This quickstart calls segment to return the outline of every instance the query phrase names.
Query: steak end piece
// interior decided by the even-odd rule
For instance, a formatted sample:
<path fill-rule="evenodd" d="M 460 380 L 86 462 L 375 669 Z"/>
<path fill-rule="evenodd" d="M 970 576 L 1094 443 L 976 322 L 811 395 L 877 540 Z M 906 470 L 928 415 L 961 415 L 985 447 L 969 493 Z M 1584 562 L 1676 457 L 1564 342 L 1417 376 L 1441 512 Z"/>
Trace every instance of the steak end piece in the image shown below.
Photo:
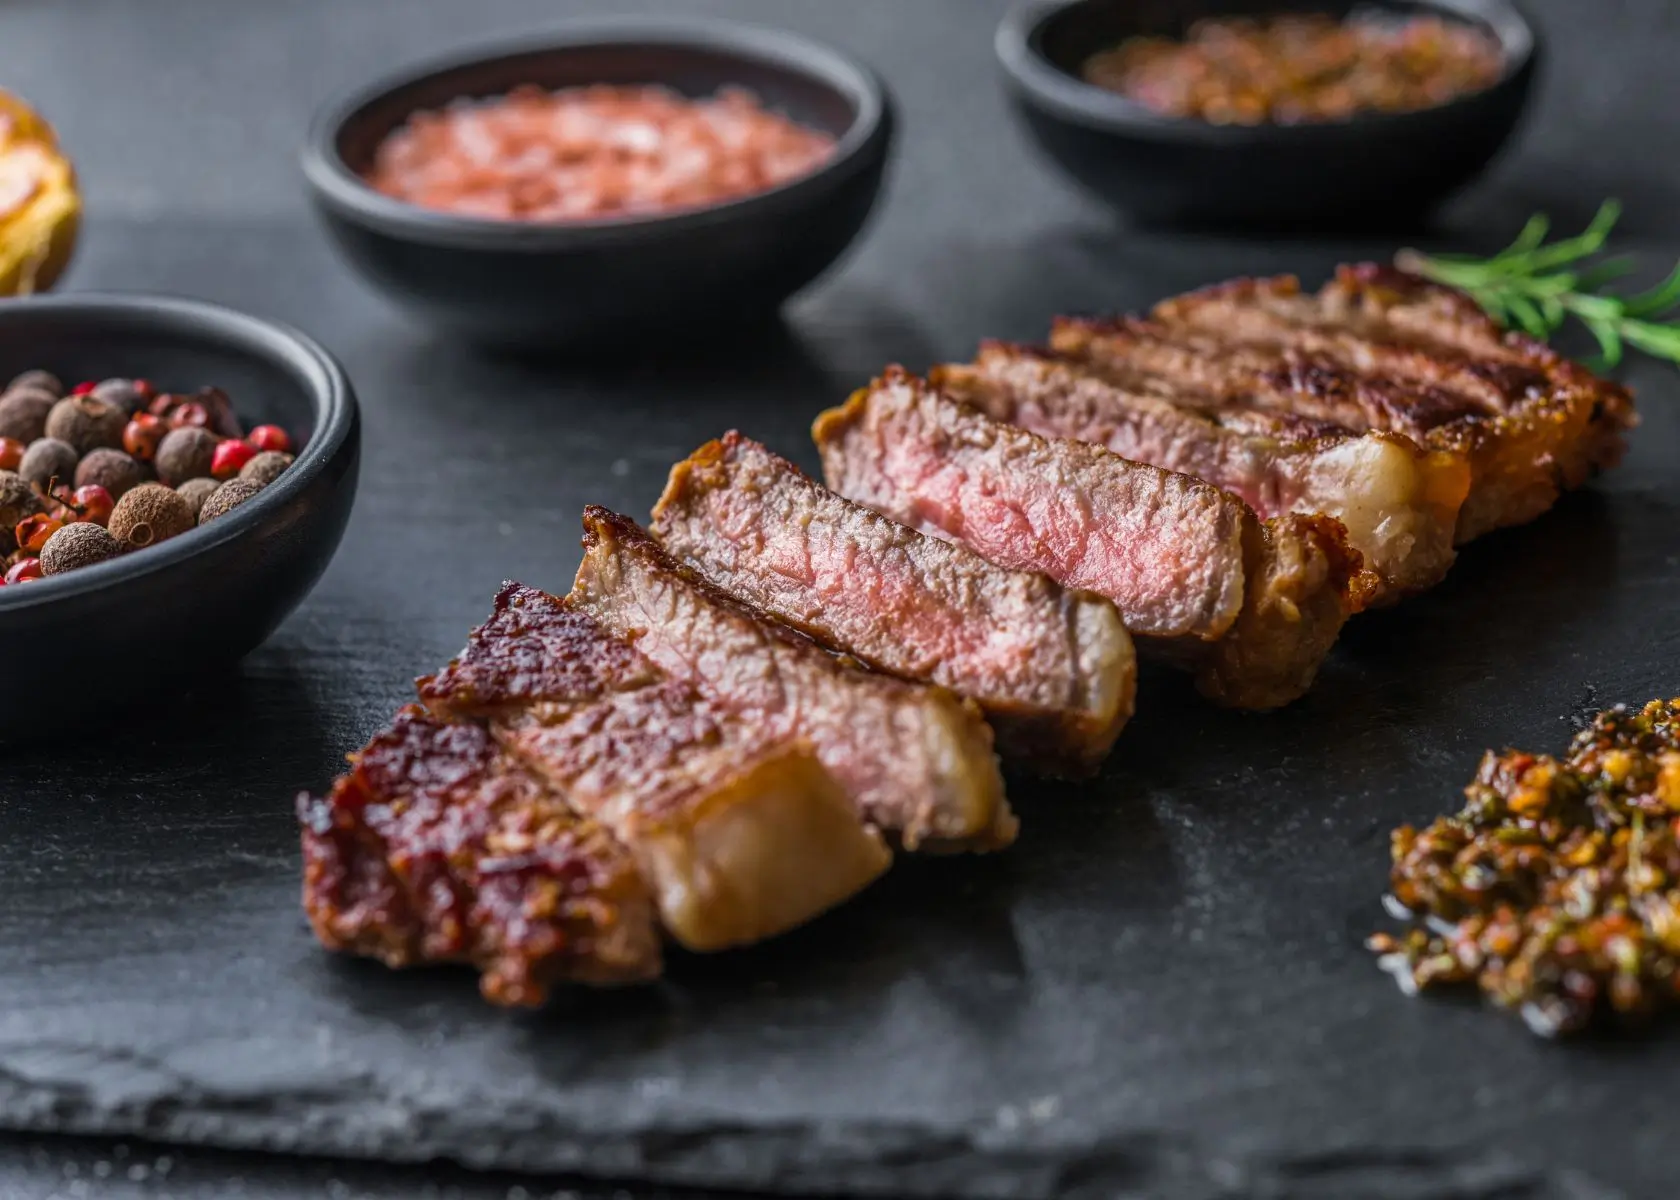
<path fill-rule="evenodd" d="M 721 589 L 833 649 L 901 678 L 932 681 L 976 700 L 993 726 L 1002 754 L 1051 774 L 1086 776 L 1100 765 L 1133 710 L 1136 656 L 1114 605 L 1091 593 L 1065 590 L 1042 574 L 1002 569 L 962 546 L 917 532 L 833 493 L 761 445 L 732 431 L 675 466 L 654 514 L 651 529 L 667 549 Z"/>
<path fill-rule="evenodd" d="M 708 951 L 763 939 L 802 923 L 854 894 L 886 870 L 891 857 L 876 834 L 862 825 L 843 790 L 804 743 L 758 730 L 719 711 L 684 681 L 671 679 L 627 641 L 612 636 L 590 616 L 537 589 L 507 583 L 498 596 L 493 614 L 441 674 L 419 682 L 425 703 L 452 716 L 487 719 L 497 739 L 573 809 L 602 824 L 628 850 L 653 890 L 663 925 L 686 949 Z"/>
<path fill-rule="evenodd" d="M 584 513 L 584 555 L 569 603 L 590 615 L 615 636 L 630 641 L 663 672 L 692 683 L 718 709 L 767 735 L 805 740 L 843 786 L 863 819 L 895 836 L 906 848 L 939 851 L 998 849 L 1014 840 L 1017 824 L 1006 802 L 989 731 L 974 705 L 941 688 L 910 683 L 844 662 L 811 640 L 728 595 L 673 558 L 632 520 L 591 505 Z"/>
<path fill-rule="evenodd" d="M 997 421 L 896 369 L 818 419 L 813 431 L 831 488 L 894 519 L 958 540 L 1000 566 L 1044 572 L 1065 585 L 1088 589 L 1113 600 L 1139 644 L 1196 669 L 1203 692 L 1229 705 L 1270 709 L 1304 692 L 1347 617 L 1369 602 L 1375 583 L 1334 519 L 1285 516 L 1262 525 L 1242 500 L 1205 483 L 1125 459 L 1089 442 L 1049 438 Z"/>
<path fill-rule="evenodd" d="M 1229 380 L 1295 412 L 1331 404 L 1357 427 L 1402 432 L 1431 448 L 1462 455 L 1471 466 L 1472 486 L 1458 518 L 1457 541 L 1462 544 L 1497 528 L 1528 522 L 1548 510 L 1561 494 L 1620 461 L 1627 431 L 1637 424 L 1631 394 L 1525 335 L 1503 330 L 1465 294 L 1385 266 L 1367 263 L 1340 267 L 1334 279 L 1317 293 L 1304 293 L 1293 277 L 1236 280 L 1165 301 L 1154 310 L 1155 322 L 1178 333 L 1206 336 L 1246 357 Z"/>
<path fill-rule="evenodd" d="M 539 1006 L 558 982 L 631 983 L 654 978 L 660 971 L 660 944 L 653 901 L 630 855 L 597 823 L 576 815 L 478 724 L 452 722 L 411 704 L 351 759 L 352 765 L 326 798 L 299 798 L 304 862 L 303 904 L 312 927 L 325 946 L 377 958 L 393 968 L 433 962 L 462 962 L 479 968 L 484 997 L 504 1005 Z"/>
<path fill-rule="evenodd" d="M 1340 521 L 1320 515 L 1290 514 L 1260 523 L 1248 555 L 1245 604 L 1234 628 L 1226 637 L 1203 648 L 1193 660 L 1199 691 L 1219 703 L 1244 710 L 1263 711 L 1285 706 L 1306 693 L 1349 616 L 1363 609 L 1380 583 L 1364 566 L 1360 554 L 1350 546 Z"/>
<path fill-rule="evenodd" d="M 1339 520 L 1380 583 L 1372 603 L 1390 603 L 1439 583 L 1454 560 L 1454 529 L 1471 480 L 1468 465 L 1460 455 L 1425 449 L 1404 435 L 1380 431 L 1363 433 L 1309 426 L 1296 416 L 1233 400 L 1221 402 L 1167 379 L 1123 382 L 1108 377 L 1091 346 L 1105 337 L 1098 322 L 1063 321 L 1057 324 L 1060 352 L 989 341 L 972 364 L 942 366 L 931 374 L 933 384 L 995 418 L 1049 437 L 1066 437 L 1098 444 L 1126 458 L 1193 476 L 1237 495 L 1264 519 L 1297 513 L 1328 515 Z"/>

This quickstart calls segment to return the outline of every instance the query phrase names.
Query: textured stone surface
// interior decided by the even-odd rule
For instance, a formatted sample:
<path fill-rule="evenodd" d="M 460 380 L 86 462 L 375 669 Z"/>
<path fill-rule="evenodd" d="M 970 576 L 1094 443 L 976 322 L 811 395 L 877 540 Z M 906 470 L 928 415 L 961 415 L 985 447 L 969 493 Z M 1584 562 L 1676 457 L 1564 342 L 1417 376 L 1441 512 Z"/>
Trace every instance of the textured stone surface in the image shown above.
<path fill-rule="evenodd" d="M 1081 786 L 1016 784 L 1022 843 L 997 859 L 908 862 L 851 906 L 773 945 L 713 959 L 678 958 L 667 983 L 637 992 L 572 995 L 537 1016 L 488 1011 L 460 972 L 391 973 L 320 953 L 298 915 L 292 792 L 326 783 L 340 761 L 481 618 L 503 577 L 563 589 L 577 560 L 578 511 L 590 500 L 645 514 L 671 461 L 733 425 L 810 464 L 808 420 L 883 364 L 968 354 L 979 336 L 1036 336 L 1054 311 L 1124 308 L 1231 273 L 1293 269 L 1315 279 L 1342 257 L 1390 254 L 1398 241 L 1263 242 L 1122 231 L 1033 160 L 1003 112 L 988 53 L 999 4 L 959 0 L 650 4 L 775 20 L 848 44 L 881 66 L 901 98 L 906 136 L 884 212 L 846 269 L 794 305 L 786 330 L 707 360 L 574 366 L 484 359 L 405 324 L 345 274 L 308 221 L 292 162 L 305 116 L 324 95 L 422 51 L 552 21 L 546 0 L 303 0 L 230 9 L 206 0 L 31 2 L 0 12 L 0 77 L 57 119 L 88 184 L 87 240 L 68 285 L 192 293 L 298 322 L 344 357 L 367 407 L 364 490 L 341 556 L 311 601 L 238 672 L 126 719 L 118 736 L 0 755 L 0 1126 L 312 1153 L 768 1189 L 1014 1195 L 1594 1198 L 1651 1195 L 1680 1175 L 1671 1104 L 1680 1035 L 1550 1047 L 1474 1006 L 1403 1000 L 1359 950 L 1384 879 L 1386 830 L 1449 808 L 1485 745 L 1555 746 L 1590 708 L 1674 692 L 1680 653 L 1676 382 L 1670 370 L 1635 367 L 1647 419 L 1629 467 L 1536 525 L 1478 543 L 1436 593 L 1351 626 L 1316 692 L 1286 713 L 1256 719 L 1209 710 L 1175 676 L 1145 674 L 1138 716 L 1100 780 Z M 1551 3 L 1552 67 L 1521 147 L 1449 216 L 1441 240 L 1489 248 L 1536 206 L 1579 220 L 1611 191 L 1629 200 L 1629 245 L 1664 259 L 1680 252 L 1680 161 L 1656 151 L 1676 107 L 1680 17 L 1664 2 Z M 223 1195 L 235 1174 L 248 1194 L 415 1195 L 422 1180 L 472 1196 L 546 1195 L 555 1185 L 155 1149 L 179 1165 L 167 1186 L 124 1178 L 114 1195 Z M 107 1143 L 5 1145 L 0 1174 L 8 1195 L 49 1194 L 115 1160 Z M 73 728 L 76 714 L 42 713 L 43 727 Z"/>

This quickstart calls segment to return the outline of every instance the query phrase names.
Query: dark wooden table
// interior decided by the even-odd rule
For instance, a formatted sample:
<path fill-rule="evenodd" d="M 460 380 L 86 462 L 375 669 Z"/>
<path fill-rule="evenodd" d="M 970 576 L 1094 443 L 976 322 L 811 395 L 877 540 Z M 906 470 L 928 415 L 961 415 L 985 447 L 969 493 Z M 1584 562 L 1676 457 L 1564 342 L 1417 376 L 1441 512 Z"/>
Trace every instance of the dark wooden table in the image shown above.
<path fill-rule="evenodd" d="M 855 903 L 795 935 L 745 954 L 677 962 L 669 982 L 643 992 L 568 997 L 540 1016 L 486 1010 L 463 973 L 392 974 L 320 953 L 298 915 L 291 795 L 318 786 L 483 614 L 503 577 L 563 589 L 576 562 L 577 513 L 590 500 L 645 514 L 671 460 L 735 425 L 808 462 L 808 420 L 882 365 L 968 355 L 979 336 L 1037 337 L 1055 311 L 1125 309 L 1228 274 L 1293 270 L 1317 279 L 1338 259 L 1392 254 L 1397 235 L 1327 243 L 1141 233 L 1120 228 L 1039 163 L 1006 115 L 990 57 L 994 0 L 779 0 L 637 5 L 778 22 L 851 47 L 881 68 L 903 105 L 900 154 L 879 218 L 846 266 L 791 307 L 785 330 L 744 351 L 674 363 L 650 352 L 584 368 L 491 361 L 406 324 L 346 274 L 306 214 L 294 156 L 308 113 L 329 94 L 426 51 L 614 6 L 533 0 L 309 0 L 237 5 L 209 0 L 15 0 L 0 10 L 0 83 L 37 101 L 57 123 L 85 181 L 89 220 L 69 286 L 189 293 L 296 322 L 344 358 L 366 406 L 365 482 L 344 550 L 310 602 L 237 672 L 127 717 L 120 736 L 0 756 L 0 1126 L 32 1130 L 0 1145 L 0 1191 L 9 1196 L 548 1196 L 555 1178 L 350 1163 L 365 1157 L 787 1190 L 1184 1196 L 1608 1198 L 1664 1195 L 1680 1173 L 1673 1100 L 1680 1046 L 1672 1025 L 1648 1038 L 1551 1046 L 1475 1006 L 1403 1000 L 1359 948 L 1384 880 L 1386 830 L 1449 808 L 1485 745 L 1558 746 L 1584 710 L 1676 691 L 1680 566 L 1674 373 L 1634 366 L 1647 420 L 1627 467 L 1536 525 L 1478 543 L 1436 593 L 1352 625 L 1312 697 L 1267 719 L 1215 713 L 1172 677 L 1147 674 L 1140 715 L 1101 779 L 1084 787 L 1015 785 L 1025 831 L 1016 850 L 989 860 L 908 863 Z M 1680 255 L 1679 10 L 1661 0 L 1537 2 L 1549 58 L 1532 120 L 1512 154 L 1428 236 L 1431 243 L 1493 248 L 1537 207 L 1578 223 L 1611 193 L 1626 201 L 1625 243 L 1656 266 Z M 329 1163 L 250 1153 L 256 1147 L 339 1157 Z"/>

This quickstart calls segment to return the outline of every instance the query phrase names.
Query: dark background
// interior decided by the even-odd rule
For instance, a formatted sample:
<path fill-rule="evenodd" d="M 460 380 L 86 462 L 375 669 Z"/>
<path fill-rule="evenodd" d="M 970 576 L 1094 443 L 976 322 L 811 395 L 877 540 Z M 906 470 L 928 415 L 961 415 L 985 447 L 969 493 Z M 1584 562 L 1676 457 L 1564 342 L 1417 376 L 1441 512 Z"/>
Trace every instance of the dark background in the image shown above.
<path fill-rule="evenodd" d="M 238 672 L 123 716 L 120 735 L 77 740 L 75 712 L 41 714 L 69 743 L 0 754 L 0 1125 L 122 1136 L 127 1142 L 36 1137 L 0 1143 L 0 1195 L 549 1196 L 554 1181 L 141 1146 L 135 1134 L 237 1147 L 551 1169 L 762 1188 L 1211 1197 L 1640 1197 L 1667 1194 L 1680 1169 L 1673 1096 L 1680 1049 L 1672 1022 L 1652 1036 L 1549 1046 L 1474 1005 L 1403 1000 L 1359 948 L 1385 877 L 1387 829 L 1449 808 L 1485 745 L 1558 746 L 1584 711 L 1675 690 L 1678 559 L 1673 371 L 1644 363 L 1629 371 L 1647 417 L 1628 467 L 1534 526 L 1477 543 L 1436 593 L 1351 626 L 1315 693 L 1282 715 L 1254 719 L 1210 711 L 1176 678 L 1146 674 L 1139 716 L 1101 780 L 1083 787 L 1017 784 L 1022 844 L 997 859 L 908 863 L 849 907 L 774 945 L 720 959 L 678 961 L 669 982 L 639 993 L 570 997 L 535 1017 L 485 1009 L 461 972 L 398 976 L 320 953 L 298 916 L 291 795 L 326 783 L 341 761 L 463 638 L 505 576 L 563 590 L 576 563 L 577 513 L 590 500 L 644 515 L 671 461 L 733 424 L 808 462 L 807 422 L 884 364 L 967 356 L 980 336 L 1038 337 L 1055 311 L 1126 309 L 1229 274 L 1296 270 L 1316 282 L 1340 258 L 1387 256 L 1406 239 L 1493 250 L 1536 208 L 1577 225 L 1609 194 L 1627 203 L 1622 241 L 1658 271 L 1680 253 L 1680 7 L 1658 0 L 1534 2 L 1548 57 L 1531 120 L 1508 157 L 1430 232 L 1329 243 L 1178 236 L 1122 229 L 1041 165 L 1007 116 L 991 60 L 992 0 L 793 0 L 635 5 L 638 11 L 715 12 L 797 28 L 854 50 L 882 70 L 901 104 L 902 139 L 879 217 L 842 270 L 793 304 L 783 334 L 698 361 L 666 362 L 657 330 L 621 363 L 539 368 L 483 358 L 406 324 L 345 274 L 310 221 L 293 163 L 306 118 L 328 96 L 416 55 L 619 5 L 523 0 L 12 2 L 0 9 L 0 82 L 42 106 L 80 167 L 89 215 L 69 287 L 146 289 L 205 297 L 300 324 L 343 358 L 367 416 L 363 491 L 340 557 L 310 602 Z"/>

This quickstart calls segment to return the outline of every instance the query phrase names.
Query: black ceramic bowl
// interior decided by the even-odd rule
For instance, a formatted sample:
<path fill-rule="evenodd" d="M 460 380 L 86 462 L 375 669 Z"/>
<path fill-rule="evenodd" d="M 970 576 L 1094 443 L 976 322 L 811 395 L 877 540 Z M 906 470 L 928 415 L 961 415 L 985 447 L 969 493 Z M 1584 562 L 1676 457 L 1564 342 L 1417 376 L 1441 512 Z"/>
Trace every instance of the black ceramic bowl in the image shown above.
<path fill-rule="evenodd" d="M 303 168 L 317 207 L 337 243 L 370 281 L 425 320 L 485 343 L 561 349 L 634 342 L 643 353 L 764 318 L 831 264 L 858 234 L 878 195 L 891 135 L 891 109 L 884 88 L 871 69 L 836 51 L 788 33 L 721 22 L 622 21 L 576 25 L 511 45 L 470 51 L 402 72 L 330 107 L 315 123 L 303 154 Z M 414 113 L 459 99 L 498 96 L 523 83 L 551 89 L 600 83 L 663 84 L 689 96 L 709 96 L 725 85 L 743 85 L 770 107 L 838 139 L 833 157 L 813 172 L 767 192 L 705 208 L 671 214 L 545 224 L 475 219 L 422 209 L 379 194 L 362 180 L 382 139 Z"/>
<path fill-rule="evenodd" d="M 67 382 L 120 376 L 145 378 L 172 390 L 191 390 L 210 383 L 225 389 L 245 424 L 274 423 L 288 430 L 299 448 L 296 461 L 278 480 L 226 516 L 157 546 L 63 575 L 0 588 L 0 740 L 39 734 L 43 713 L 122 713 L 129 704 L 156 702 L 168 689 L 207 669 L 233 662 L 261 643 L 322 575 L 343 534 L 357 484 L 360 432 L 356 400 L 342 368 L 317 344 L 289 328 L 208 304 L 147 296 L 69 294 L 0 302 L 0 383 L 29 368 L 46 368 Z"/>
<path fill-rule="evenodd" d="M 1509 138 L 1524 107 L 1534 75 L 1538 49 L 1534 30 L 1506 0 L 1381 1 L 1267 0 L 1035 0 L 1012 11 L 997 30 L 996 49 L 1018 110 L 1044 150 L 1079 182 L 1126 213 L 1145 222 L 1294 227 L 1375 225 L 1415 219 L 1479 173 Z M 1192 22 L 1203 17 L 1310 11 L 1337 14 L 1369 9 L 1440 15 L 1477 24 L 1497 38 L 1505 54 L 1505 73 L 1492 87 L 1439 106 L 1408 113 L 1359 115 L 1344 121 L 1289 125 L 1234 126 L 1166 116 L 1079 79 L 1079 68 L 1090 55 L 1138 34 L 1181 36 Z"/>

